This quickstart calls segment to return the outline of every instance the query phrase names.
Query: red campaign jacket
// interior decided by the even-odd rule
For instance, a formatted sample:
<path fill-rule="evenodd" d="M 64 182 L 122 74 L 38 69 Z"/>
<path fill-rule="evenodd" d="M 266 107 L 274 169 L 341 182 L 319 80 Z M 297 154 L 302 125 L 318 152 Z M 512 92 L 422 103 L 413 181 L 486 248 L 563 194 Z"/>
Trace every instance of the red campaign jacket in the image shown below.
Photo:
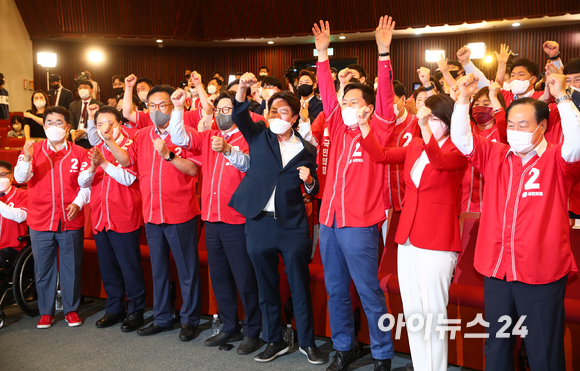
<path fill-rule="evenodd" d="M 200 159 L 203 173 L 202 182 L 202 197 L 201 202 L 202 206 L 201 211 L 202 220 L 212 222 L 223 222 L 229 224 L 244 224 L 246 219 L 234 209 L 228 205 L 230 199 L 245 175 L 245 173 L 239 171 L 220 153 L 213 151 L 211 145 L 213 136 L 218 136 L 223 137 L 222 131 L 217 130 L 200 132 L 190 131 L 190 143 L 188 150 L 195 156 Z M 245 153 L 249 153 L 249 147 L 242 134 L 238 131 L 228 136 L 226 140 L 227 143 Z"/>
<path fill-rule="evenodd" d="M 481 172 L 487 181 L 484 196 L 485 209 L 481 216 L 481 222 L 476 245 L 474 265 L 477 271 L 485 276 L 522 282 L 529 284 L 544 284 L 556 281 L 572 271 L 577 271 L 577 267 L 571 251 L 567 207 L 568 196 L 574 179 L 580 172 L 580 162 L 566 163 L 561 155 L 561 145 L 549 145 L 540 158 L 537 154 L 524 165 L 520 157 L 513 153 L 508 145 L 491 142 L 474 134 L 474 150 L 467 158 L 471 164 Z"/>
<path fill-rule="evenodd" d="M 463 177 L 461 188 L 461 212 L 481 212 L 483 201 L 483 192 L 485 181 L 481 173 L 471 165 L 468 164 Z M 481 136 L 493 142 L 498 142 L 507 144 L 507 125 L 505 111 L 502 109 L 494 114 L 495 123 L 491 128 L 481 131 L 477 125 L 473 122 L 471 124 L 473 133 Z"/>
<path fill-rule="evenodd" d="M 48 139 L 33 144 L 34 152 L 31 163 L 31 169 L 34 175 L 27 183 L 29 202 L 33 206 L 28 212 L 27 223 L 30 228 L 37 231 L 57 231 L 60 223 L 62 230 L 77 230 L 84 227 L 85 221 L 83 212 L 79 212 L 76 218 L 72 221 L 68 221 L 66 208 L 75 200 L 80 189 L 78 182 L 78 175 L 89 166 L 87 155 L 87 151 L 83 148 L 70 142 L 63 148 L 57 152 L 50 149 Z M 21 151 L 18 162 L 22 161 L 24 155 Z"/>
<path fill-rule="evenodd" d="M 111 230 L 120 233 L 127 233 L 137 230 L 143 223 L 141 207 L 141 201 L 138 178 L 131 186 L 121 185 L 107 174 L 101 167 L 98 167 L 94 176 L 91 188 L 91 197 L 90 202 L 92 227 L 95 234 L 104 230 Z M 104 143 L 100 143 L 97 147 L 103 154 L 106 159 L 111 165 L 115 167 L 119 165 L 109 150 L 104 148 Z M 125 149 L 133 142 L 125 136 L 119 145 Z M 124 169 L 136 176 L 136 172 L 130 168 Z"/>
<path fill-rule="evenodd" d="M 375 161 L 383 163 L 404 163 L 405 167 L 404 177 L 406 192 L 395 240 L 399 244 L 403 244 L 409 239 L 414 246 L 425 249 L 444 251 L 461 251 L 461 243 L 459 232 L 457 196 L 461 182 L 463 171 L 468 163 L 448 137 L 441 148 L 433 135 L 427 146 L 420 137 L 414 138 L 407 147 L 389 148 L 383 148 L 371 133 L 362 141 L 362 145 Z M 411 177 L 411 169 L 424 150 L 429 161 L 422 174 L 418 189 Z"/>
<path fill-rule="evenodd" d="M 18 241 L 18 237 L 28 234 L 28 228 L 26 222 L 18 223 L 12 220 L 5 218 L 0 215 L 0 249 L 10 247 L 20 250 L 27 243 Z M 28 210 L 28 192 L 24 190 L 12 186 L 10 190 L 7 194 L 0 198 L 0 201 L 11 207 L 22 209 L 26 211 Z"/>
<path fill-rule="evenodd" d="M 383 198 L 384 198 L 384 209 L 387 210 L 392 207 L 396 211 L 400 211 L 404 198 L 405 191 L 404 172 L 404 164 L 387 164 L 385 167 L 385 182 Z M 388 145 L 388 148 L 405 147 L 410 143 L 413 138 L 422 136 L 420 130 L 416 116 L 408 113 L 404 122 L 395 125 L 393 131 L 392 138 Z"/>
<path fill-rule="evenodd" d="M 197 175 L 192 177 L 181 172 L 159 155 L 153 146 L 153 141 L 161 138 L 156 132 L 156 126 L 150 126 L 138 131 L 127 151 L 131 160 L 131 164 L 139 175 L 143 216 L 144 223 L 160 224 L 164 223 L 173 224 L 185 223 L 200 214 L 199 204 L 196 195 Z M 178 156 L 193 161 L 193 155 L 188 151 L 171 143 L 170 133 L 164 140 L 167 144 L 167 148 Z M 188 131 L 194 130 L 186 127 Z"/>
<path fill-rule="evenodd" d="M 328 164 L 330 153 L 330 147 L 331 145 L 329 133 L 326 123 L 324 112 L 320 112 L 311 125 L 311 129 L 312 135 L 316 140 L 318 144 L 317 147 L 317 173 L 320 189 L 320 191 L 314 197 L 320 200 L 323 198 L 323 192 L 326 182 L 326 178 L 328 171 Z"/>
<path fill-rule="evenodd" d="M 385 219 L 383 204 L 383 187 L 384 165 L 373 162 L 369 155 L 361 146 L 362 135 L 359 128 L 352 130 L 345 125 L 342 118 L 340 105 L 337 99 L 328 61 L 317 63 L 317 75 L 326 121 L 331 143 L 328 170 L 320 214 L 320 223 L 332 228 L 335 218 L 337 228 L 348 227 L 368 227 L 379 223 Z M 381 143 L 386 143 L 393 129 L 395 117 L 392 104 L 394 95 L 392 84 L 392 73 L 390 60 L 378 61 L 379 81 L 375 110 L 371 123 L 371 128 L 375 133 Z"/>

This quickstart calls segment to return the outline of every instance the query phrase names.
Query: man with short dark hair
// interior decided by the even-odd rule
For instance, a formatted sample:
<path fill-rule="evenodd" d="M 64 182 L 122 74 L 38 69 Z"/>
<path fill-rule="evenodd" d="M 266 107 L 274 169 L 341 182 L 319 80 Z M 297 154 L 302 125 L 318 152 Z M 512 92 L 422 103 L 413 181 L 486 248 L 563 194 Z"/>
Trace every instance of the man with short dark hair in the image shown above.
<path fill-rule="evenodd" d="M 350 71 L 352 73 L 353 77 L 357 79 L 362 83 L 366 83 L 367 74 L 366 71 L 362 65 L 358 64 L 354 63 L 356 64 L 351 64 L 347 67 Z"/>
<path fill-rule="evenodd" d="M 131 87 L 130 95 L 132 95 L 132 89 L 134 85 L 137 95 L 145 107 L 147 109 L 148 99 L 148 93 L 153 87 L 153 81 L 145 77 L 137 78 L 135 82 Z M 124 98 L 124 99 L 128 99 L 126 92 Z"/>
<path fill-rule="evenodd" d="M 62 86 L 60 76 L 55 74 L 51 74 L 49 78 L 50 87 L 47 93 L 49 97 L 49 102 L 47 102 L 47 106 L 59 106 L 64 108 L 68 110 L 70 105 L 74 100 L 74 96 L 72 92 Z"/>
<path fill-rule="evenodd" d="M 107 295 L 106 314 L 94 324 L 99 328 L 106 328 L 122 322 L 121 330 L 125 332 L 135 331 L 144 324 L 145 288 L 141 259 L 140 243 L 141 227 L 143 223 L 141 212 L 141 202 L 137 174 L 134 168 L 124 168 L 120 166 L 105 143 L 101 142 L 88 153 L 92 164 L 78 176 L 79 186 L 90 189 L 91 219 L 103 285 Z M 106 133 L 111 136 L 119 146 L 126 148 L 131 144 L 131 140 L 123 135 L 121 121 L 122 116 L 115 107 L 107 106 L 99 107 L 93 104 L 88 110 L 95 111 L 96 130 L 101 138 Z M 128 313 L 125 309 L 125 295 L 128 302 Z"/>
<path fill-rule="evenodd" d="M 116 107 L 119 100 L 123 99 L 125 87 L 124 82 L 125 76 L 121 75 L 115 75 L 112 77 L 113 97 L 114 98 L 109 98 L 108 101 L 108 105 L 114 107 Z"/>
<path fill-rule="evenodd" d="M 562 120 L 563 142 L 556 145 L 549 144 L 544 137 L 550 112 L 547 103 L 527 97 L 515 100 L 507 110 L 507 144 L 492 142 L 481 136 L 472 134 L 469 116 L 470 99 L 477 86 L 477 78 L 471 73 L 458 81 L 458 97 L 452 117 L 451 138 L 456 147 L 486 179 L 484 202 L 474 259 L 475 269 L 485 277 L 485 317 L 489 325 L 486 331 L 489 335 L 485 341 L 485 369 L 491 371 L 510 371 L 514 370 L 513 349 L 518 332 L 524 340 L 531 370 L 566 370 L 564 346 L 564 298 L 568 273 L 579 271 L 570 247 L 569 223 L 567 205 L 568 197 L 573 181 L 580 173 L 580 115 L 566 93 L 566 77 L 561 75 L 548 75 L 547 82 Z M 504 325 L 506 316 L 510 325 L 507 331 Z"/>
<path fill-rule="evenodd" d="M 261 88 L 259 91 L 259 95 L 262 100 L 260 106 L 261 112 L 258 113 L 265 116 L 269 110 L 268 102 L 273 95 L 278 92 L 282 91 L 282 85 L 281 81 L 277 78 L 272 76 L 267 75 L 261 82 Z"/>
<path fill-rule="evenodd" d="M 193 339 L 195 328 L 199 325 L 200 317 L 201 292 L 197 238 L 198 218 L 200 214 L 199 205 L 194 191 L 196 186 L 198 169 L 191 153 L 173 143 L 168 129 L 171 119 L 182 120 L 181 114 L 172 112 L 174 105 L 172 98 L 175 89 L 167 85 L 158 85 L 149 90 L 147 99 L 149 111 L 146 115 L 153 124 L 138 131 L 133 139 L 133 143 L 125 150 L 113 139 L 106 128 L 102 134 L 105 143 L 119 164 L 125 167 L 135 166 L 140 179 L 140 188 L 142 199 L 142 210 L 151 258 L 154 290 L 154 321 L 150 326 L 136 331 L 140 336 L 147 336 L 174 329 L 170 303 L 170 254 L 174 256 L 180 284 L 183 302 L 180 313 L 181 323 L 180 340 L 189 341 Z M 134 74 L 125 79 L 127 87 L 125 98 L 136 81 Z"/>
<path fill-rule="evenodd" d="M 18 237 L 28 234 L 28 228 L 26 224 L 28 203 L 28 191 L 17 188 L 12 186 L 13 176 L 13 168 L 11 163 L 0 159 L 0 268 L 9 268 L 14 262 L 19 250 L 26 245 L 25 243 L 18 241 Z"/>
<path fill-rule="evenodd" d="M 81 147 L 67 141 L 66 137 L 71 127 L 68 110 L 55 105 L 46 109 L 43 115 L 43 125 L 47 139 L 36 143 L 32 140 L 27 141 L 18 160 L 14 173 L 17 183 L 27 183 L 28 187 L 30 204 L 35 206 L 28 210 L 27 222 L 30 229 L 31 244 L 35 260 L 34 269 L 40 316 L 37 328 L 51 328 L 54 319 L 58 272 L 60 271 L 60 285 L 65 319 L 70 326 L 79 326 L 83 323 L 77 312 L 80 303 L 81 267 L 84 249 L 84 212 L 79 212 L 89 200 L 89 191 L 78 186 L 78 174 L 88 167 L 87 152 Z M 60 266 L 58 270 L 57 255 Z"/>
<path fill-rule="evenodd" d="M 299 75 L 298 82 L 297 94 L 301 99 L 301 105 L 303 109 L 307 108 L 309 117 L 312 118 L 312 122 L 323 110 L 322 102 L 315 94 L 315 90 L 318 88 L 316 75 L 308 70 L 302 70 Z"/>
<path fill-rule="evenodd" d="M 86 132 L 88 121 L 88 107 L 94 103 L 100 107 L 103 106 L 103 103 L 93 98 L 92 99 L 93 86 L 90 80 L 77 80 L 77 86 L 79 98 L 70 105 L 69 110 L 71 117 L 71 126 L 72 128 L 70 132 L 72 142 L 86 149 L 90 149 L 92 147 L 87 137 Z"/>
<path fill-rule="evenodd" d="M 270 75 L 269 67 L 263 66 L 259 68 L 259 76 L 263 76 L 265 77 Z"/>
<path fill-rule="evenodd" d="M 0 120 L 9 120 L 9 95 L 8 91 L 4 88 L 5 82 L 5 78 L 3 73 L 0 73 Z"/>

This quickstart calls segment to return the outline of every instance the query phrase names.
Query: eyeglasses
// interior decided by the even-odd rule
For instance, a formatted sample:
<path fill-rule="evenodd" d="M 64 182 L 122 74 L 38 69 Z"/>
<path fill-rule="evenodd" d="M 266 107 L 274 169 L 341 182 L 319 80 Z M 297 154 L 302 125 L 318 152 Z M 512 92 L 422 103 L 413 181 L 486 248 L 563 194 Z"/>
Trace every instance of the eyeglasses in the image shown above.
<path fill-rule="evenodd" d="M 160 110 L 164 110 L 173 104 L 169 103 L 161 103 L 157 104 L 153 103 L 149 103 L 147 107 L 149 109 L 153 109 L 153 110 L 157 109 Z"/>
<path fill-rule="evenodd" d="M 221 113 L 226 114 L 226 115 L 233 111 L 233 107 L 231 107 L 225 106 L 227 107 L 217 108 L 216 108 L 213 110 L 216 115 L 218 115 Z"/>
<path fill-rule="evenodd" d="M 11 172 L 4 172 L 0 173 L 0 178 L 7 178 L 10 176 L 8 175 L 13 173 Z"/>
<path fill-rule="evenodd" d="M 64 127 L 66 124 L 67 123 L 61 120 L 54 121 L 50 120 L 52 121 L 46 121 L 44 124 L 45 126 L 50 127 L 55 126 L 60 127 Z"/>
<path fill-rule="evenodd" d="M 97 125 L 99 127 L 103 126 L 107 124 L 111 124 L 109 125 L 113 126 L 113 121 L 100 121 L 102 122 L 98 122 Z"/>

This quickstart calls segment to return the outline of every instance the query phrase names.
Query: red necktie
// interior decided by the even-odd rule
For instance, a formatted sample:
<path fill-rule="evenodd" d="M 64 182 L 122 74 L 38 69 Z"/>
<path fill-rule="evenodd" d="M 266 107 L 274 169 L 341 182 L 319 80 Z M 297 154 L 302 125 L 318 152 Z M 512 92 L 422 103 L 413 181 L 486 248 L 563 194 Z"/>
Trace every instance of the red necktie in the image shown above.
<path fill-rule="evenodd" d="M 88 102 L 84 102 L 84 104 L 81 117 L 81 120 L 84 124 L 85 120 L 86 122 L 85 117 L 87 109 Z"/>
<path fill-rule="evenodd" d="M 57 98 L 58 94 L 58 90 L 56 88 L 54 91 L 53 102 L 53 104 L 51 105 L 56 106 Z"/>

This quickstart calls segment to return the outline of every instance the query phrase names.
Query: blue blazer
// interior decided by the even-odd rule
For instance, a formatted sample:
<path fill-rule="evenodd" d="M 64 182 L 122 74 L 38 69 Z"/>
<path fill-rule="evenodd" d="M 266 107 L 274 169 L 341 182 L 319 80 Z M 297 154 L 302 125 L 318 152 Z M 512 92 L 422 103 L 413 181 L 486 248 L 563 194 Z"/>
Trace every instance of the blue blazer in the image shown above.
<path fill-rule="evenodd" d="M 302 194 L 303 181 L 299 177 L 298 167 L 305 166 L 309 168 L 315 184 L 309 195 L 316 195 L 320 189 L 316 173 L 316 148 L 300 136 L 298 132 L 294 130 L 294 135 L 301 140 L 304 147 L 286 166 L 282 166 L 282 158 L 277 137 L 263 122 L 256 123 L 252 120 L 248 110 L 249 102 L 240 103 L 234 100 L 233 120 L 248 143 L 251 161 L 250 167 L 228 204 L 245 217 L 251 219 L 257 217 L 266 206 L 275 187 L 276 188 L 275 201 L 276 215 L 282 227 L 289 229 L 308 227 L 307 217 Z"/>

